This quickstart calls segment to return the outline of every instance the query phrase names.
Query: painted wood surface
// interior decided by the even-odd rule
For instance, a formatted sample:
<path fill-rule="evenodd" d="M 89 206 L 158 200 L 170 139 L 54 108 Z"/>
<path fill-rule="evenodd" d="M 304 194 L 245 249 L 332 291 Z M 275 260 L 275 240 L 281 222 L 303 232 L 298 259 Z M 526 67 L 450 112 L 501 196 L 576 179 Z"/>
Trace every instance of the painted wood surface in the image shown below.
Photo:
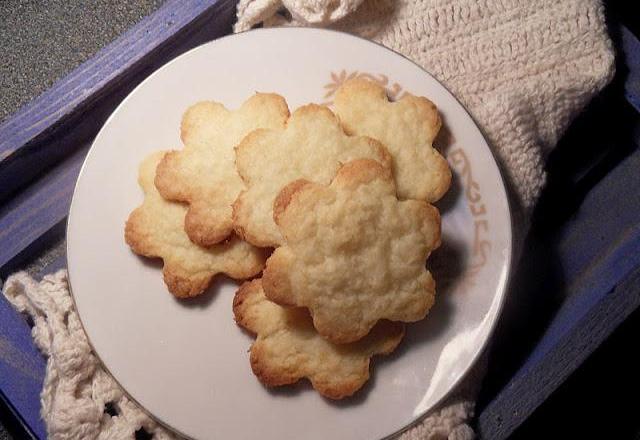
<path fill-rule="evenodd" d="M 24 318 L 16 313 L 10 304 L 3 298 L 0 302 L 0 396 L 15 414 L 19 424 L 25 428 L 25 432 L 31 434 L 36 438 L 46 439 L 44 424 L 39 416 L 40 406 L 39 398 L 45 371 L 45 361 L 32 341 L 30 327 Z"/>
<path fill-rule="evenodd" d="M 521 367 L 503 389 L 480 413 L 478 427 L 482 438 L 505 439 L 531 415 L 634 310 L 640 306 L 640 190 L 640 149 L 636 145 L 635 152 L 611 172 L 588 195 L 575 218 L 559 238 L 559 252 L 557 264 L 562 265 L 567 299 L 559 308 L 542 336 Z"/>
<path fill-rule="evenodd" d="M 637 36 L 632 33 L 629 29 L 623 26 L 620 31 L 621 43 L 621 50 L 625 57 L 625 63 L 628 72 L 624 87 L 625 91 L 625 95 L 629 103 L 640 113 L 640 43 Z"/>
<path fill-rule="evenodd" d="M 34 253 L 25 254 L 48 231 L 57 224 L 64 221 L 68 213 L 75 184 L 86 154 L 88 150 L 88 144 L 74 153 L 64 161 L 58 164 L 26 189 L 0 208 L 0 266 L 0 276 L 5 276 L 10 272 L 19 268 L 21 263 Z"/>

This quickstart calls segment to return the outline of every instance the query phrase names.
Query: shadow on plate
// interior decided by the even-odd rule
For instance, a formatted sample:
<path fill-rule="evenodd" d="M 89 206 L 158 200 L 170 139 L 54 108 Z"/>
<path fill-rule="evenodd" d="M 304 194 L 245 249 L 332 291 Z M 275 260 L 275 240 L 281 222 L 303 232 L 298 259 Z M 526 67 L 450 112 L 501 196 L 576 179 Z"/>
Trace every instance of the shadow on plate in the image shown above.
<path fill-rule="evenodd" d="M 452 237 L 444 236 L 441 247 L 433 253 L 428 262 L 428 267 L 431 271 L 436 281 L 436 298 L 435 303 L 425 319 L 415 323 L 407 323 L 406 335 L 403 341 L 396 351 L 387 357 L 392 361 L 418 346 L 437 339 L 445 331 L 450 324 L 453 310 L 451 296 L 457 283 L 462 281 L 465 267 L 465 260 L 463 244 Z"/>
<path fill-rule="evenodd" d="M 446 194 L 442 198 L 434 204 L 440 212 L 441 216 L 443 216 L 447 213 L 453 210 L 459 198 L 463 196 L 463 189 L 456 173 L 452 171 L 452 178 L 450 187 Z"/>
<path fill-rule="evenodd" d="M 222 290 L 225 285 L 232 284 L 234 287 L 234 293 L 239 285 L 236 281 L 224 275 L 221 274 L 216 276 L 211 284 L 203 293 L 191 298 L 180 298 L 174 297 L 174 300 L 184 307 L 189 308 L 196 308 L 203 309 L 211 306 L 220 295 Z"/>
<path fill-rule="evenodd" d="M 441 128 L 433 142 L 433 146 L 444 156 L 446 156 L 450 148 L 455 142 L 455 138 L 451 132 L 446 122 L 445 117 L 441 114 L 442 124 Z"/>
<path fill-rule="evenodd" d="M 342 408 L 361 405 L 367 399 L 369 394 L 375 385 L 376 380 L 376 376 L 375 372 L 377 367 L 381 364 L 385 363 L 385 359 L 390 356 L 377 356 L 372 359 L 370 371 L 370 379 L 364 384 L 362 388 L 355 392 L 353 396 L 346 397 L 340 400 L 334 400 L 320 396 L 318 392 L 314 390 L 309 379 L 303 378 L 294 384 L 270 388 L 264 387 L 271 396 L 276 397 L 289 398 L 298 396 L 304 393 L 317 393 L 327 404 Z"/>
<path fill-rule="evenodd" d="M 142 256 L 134 253 L 139 260 L 144 266 L 149 267 L 156 270 L 162 271 L 164 264 L 163 265 L 163 260 L 160 258 L 151 258 Z"/>

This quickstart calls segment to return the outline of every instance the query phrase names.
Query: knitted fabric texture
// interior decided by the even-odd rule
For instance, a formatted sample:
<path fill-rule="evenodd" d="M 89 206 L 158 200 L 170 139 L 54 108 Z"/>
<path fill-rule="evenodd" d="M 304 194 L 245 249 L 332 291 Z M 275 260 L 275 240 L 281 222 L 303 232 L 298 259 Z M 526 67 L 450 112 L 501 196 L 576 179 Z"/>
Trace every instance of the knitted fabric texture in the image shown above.
<path fill-rule="evenodd" d="M 374 40 L 412 59 L 441 82 L 464 104 L 480 127 L 490 144 L 513 194 L 512 205 L 517 225 L 522 230 L 545 182 L 544 160 L 574 117 L 611 78 L 614 72 L 614 52 L 606 31 L 603 7 L 599 0 L 305 0 L 239 0 L 235 32 L 244 31 L 258 24 L 265 26 L 325 26 Z"/>
<path fill-rule="evenodd" d="M 135 433 L 142 428 L 157 440 L 182 438 L 158 424 L 148 414 L 129 398 L 103 367 L 91 349 L 70 296 L 66 271 L 61 271 L 47 276 L 39 283 L 22 271 L 7 278 L 3 291 L 9 302 L 20 312 L 30 317 L 34 323 L 32 334 L 36 344 L 47 360 L 45 379 L 41 395 L 42 415 L 47 427 L 48 438 L 55 440 L 83 440 L 88 439 L 115 440 L 136 439 Z M 432 414 L 416 426 L 398 437 L 402 440 L 437 440 L 447 438 L 451 440 L 468 440 L 473 438 L 473 431 L 466 423 L 473 414 L 473 404 L 469 402 L 458 402 Z"/>

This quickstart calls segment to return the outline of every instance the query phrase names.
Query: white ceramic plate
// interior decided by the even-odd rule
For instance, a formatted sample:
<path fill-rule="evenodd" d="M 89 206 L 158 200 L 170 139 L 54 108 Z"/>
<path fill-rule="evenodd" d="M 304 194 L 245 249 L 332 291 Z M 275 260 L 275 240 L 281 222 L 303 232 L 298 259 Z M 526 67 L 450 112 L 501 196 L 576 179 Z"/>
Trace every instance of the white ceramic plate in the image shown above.
<path fill-rule="evenodd" d="M 74 299 L 89 340 L 110 373 L 136 401 L 162 422 L 184 434 L 195 438 L 328 439 L 380 439 L 403 429 L 435 406 L 463 377 L 484 347 L 498 316 L 507 281 L 511 255 L 511 221 L 506 195 L 498 168 L 483 136 L 463 107 L 442 85 L 412 62 L 376 44 L 341 33 L 308 29 L 268 29 L 222 38 L 188 52 L 159 69 L 130 94 L 107 121 L 94 142 L 77 183 L 68 224 L 68 266 Z M 336 404 L 322 398 L 307 385 L 269 392 L 253 377 L 247 355 L 252 338 L 235 327 L 231 307 L 236 285 L 228 281 L 219 282 L 208 292 L 193 301 L 176 301 L 164 286 L 159 266 L 133 255 L 123 240 L 123 225 L 130 212 L 143 201 L 137 182 L 137 168 L 142 159 L 154 150 L 180 147 L 179 126 L 182 113 L 193 102 L 208 99 L 219 101 L 234 109 L 256 91 L 275 92 L 284 96 L 292 109 L 309 102 L 329 103 L 337 87 L 346 77 L 363 74 L 384 84 L 393 98 L 406 91 L 431 98 L 441 111 L 449 134 L 440 141 L 454 171 L 454 185 L 440 205 L 443 212 L 443 245 L 430 260 L 439 286 L 436 306 L 425 321 L 409 326 L 407 337 L 394 355 L 375 361 L 370 383 L 353 398 Z"/>

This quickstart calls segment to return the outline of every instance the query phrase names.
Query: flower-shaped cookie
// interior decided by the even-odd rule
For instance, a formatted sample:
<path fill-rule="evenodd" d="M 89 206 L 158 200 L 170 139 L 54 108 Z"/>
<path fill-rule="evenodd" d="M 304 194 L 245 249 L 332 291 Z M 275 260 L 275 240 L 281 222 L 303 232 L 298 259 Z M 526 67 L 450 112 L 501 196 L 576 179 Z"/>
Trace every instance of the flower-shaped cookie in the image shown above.
<path fill-rule="evenodd" d="M 149 156 L 142 162 L 139 172 L 139 183 L 145 194 L 144 203 L 130 214 L 125 227 L 125 240 L 135 253 L 149 257 L 161 257 L 164 261 L 163 273 L 165 282 L 171 293 L 178 297 L 189 297 L 197 295 L 207 288 L 216 274 L 224 273 L 233 278 L 244 279 L 254 276 L 263 269 L 265 257 L 263 251 L 233 236 L 227 242 L 204 249 L 190 241 L 183 228 L 184 220 L 187 209 L 183 204 L 166 201 L 158 192 L 154 184 L 154 178 L 157 166 L 166 152 L 158 152 Z"/>
<path fill-rule="evenodd" d="M 370 360 L 372 356 L 391 353 L 403 339 L 404 331 L 402 324 L 387 321 L 381 322 L 363 339 L 352 344 L 334 345 L 318 335 L 314 328 L 308 311 L 298 308 L 287 308 L 277 305 L 266 298 L 262 288 L 262 282 L 258 279 L 243 284 L 234 298 L 233 309 L 236 321 L 239 325 L 256 334 L 257 338 L 250 351 L 250 361 L 254 373 L 266 386 L 277 386 L 295 383 L 303 378 L 308 378 L 316 390 L 324 396 L 333 399 L 340 399 L 351 395 L 363 386 L 369 377 Z"/>
<path fill-rule="evenodd" d="M 258 93 L 249 99 L 236 111 L 229 111 L 221 104 L 213 102 L 202 102 L 194 105 L 187 110 L 183 117 L 181 128 L 181 137 L 185 148 L 168 153 L 158 167 L 155 182 L 160 194 L 167 200 L 186 202 L 189 206 L 184 226 L 185 230 L 192 241 L 202 246 L 210 246 L 227 238 L 233 230 L 232 223 L 232 204 L 244 186 L 235 168 L 235 147 L 245 135 L 257 128 L 282 129 L 289 115 L 288 107 L 284 99 L 278 95 Z"/>
<path fill-rule="evenodd" d="M 434 302 L 435 282 L 425 267 L 427 256 L 440 244 L 440 217 L 437 209 L 425 202 L 413 200 L 398 201 L 391 172 L 375 161 L 363 159 L 345 163 L 329 186 L 298 180 L 282 190 L 275 204 L 275 219 L 284 237 L 284 244 L 275 250 L 268 260 L 263 276 L 264 291 L 268 298 L 281 305 L 307 307 L 311 313 L 315 327 L 322 336 L 335 343 L 353 342 L 365 336 L 380 319 L 409 322 L 422 319 Z"/>
<path fill-rule="evenodd" d="M 246 183 L 247 189 L 241 193 L 234 205 L 234 228 L 239 235 L 249 242 L 262 247 L 276 246 L 282 243 L 282 236 L 273 220 L 273 206 L 276 196 L 283 187 L 294 180 L 303 178 L 318 183 L 329 183 L 342 163 L 359 158 L 375 159 L 386 166 L 390 166 L 390 158 L 384 146 L 372 139 L 358 136 L 354 137 L 348 136 L 344 133 L 335 115 L 326 107 L 311 104 L 297 109 L 287 122 L 286 129 L 257 130 L 245 137 L 236 150 L 236 163 L 239 174 Z"/>
<path fill-rule="evenodd" d="M 435 105 L 428 99 L 407 94 L 396 102 L 389 102 L 383 87 L 372 81 L 362 78 L 345 81 L 335 95 L 335 110 L 346 132 L 352 135 L 368 136 L 378 140 L 386 146 L 393 159 L 393 171 L 399 198 L 421 200 L 435 202 L 443 196 L 450 186 L 451 172 L 446 160 L 433 148 L 432 144 L 441 126 L 441 120 Z"/>

